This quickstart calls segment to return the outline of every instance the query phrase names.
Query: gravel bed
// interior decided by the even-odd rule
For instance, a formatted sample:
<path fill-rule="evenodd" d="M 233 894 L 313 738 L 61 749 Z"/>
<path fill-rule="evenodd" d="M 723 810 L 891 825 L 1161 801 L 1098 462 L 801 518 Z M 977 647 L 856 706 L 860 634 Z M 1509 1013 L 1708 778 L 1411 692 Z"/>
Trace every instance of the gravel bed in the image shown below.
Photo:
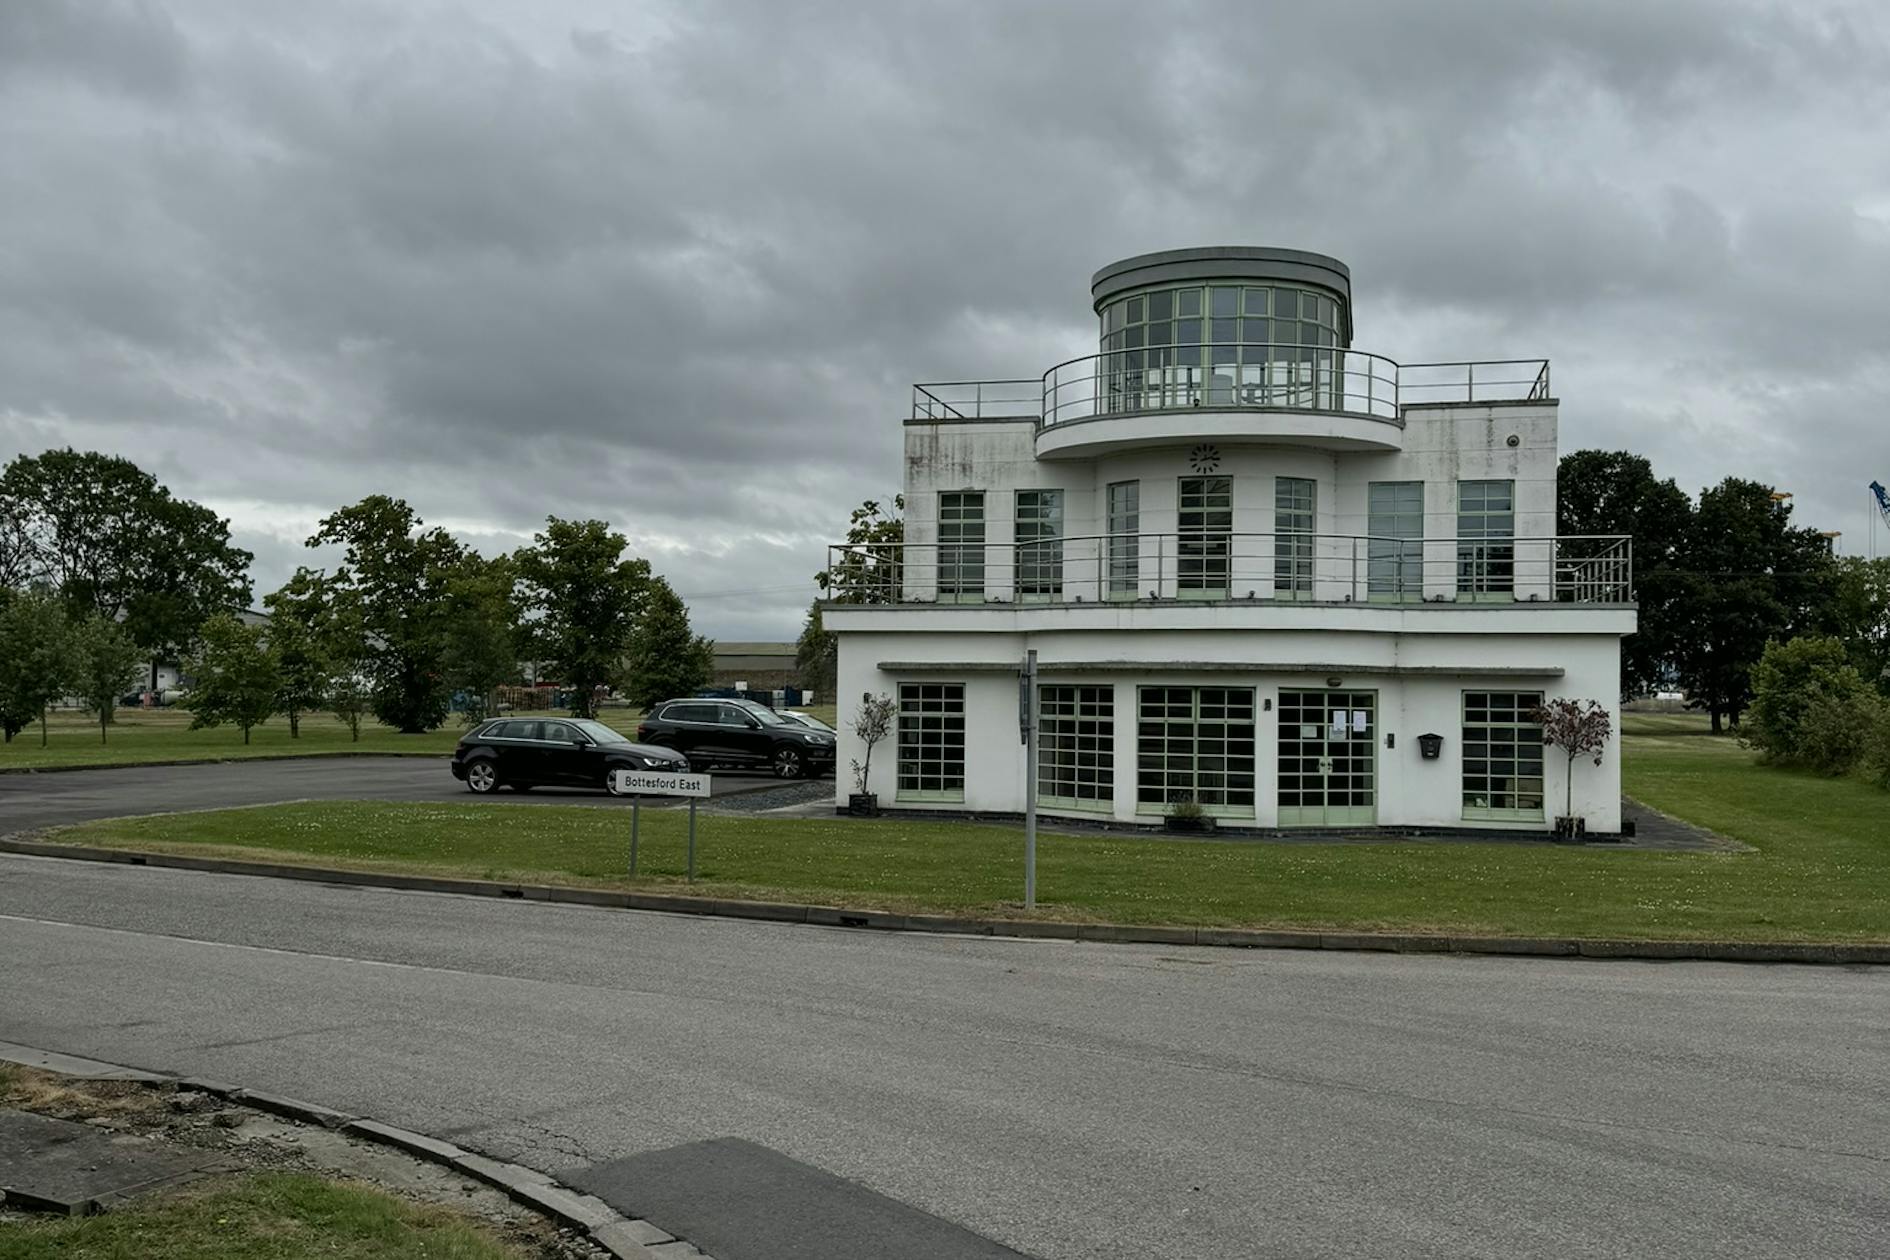
<path fill-rule="evenodd" d="M 753 813 L 834 798 L 834 780 L 824 778 L 786 782 L 767 789 L 733 795 L 715 800 L 714 804 L 705 808 L 705 812 L 726 813 Z"/>

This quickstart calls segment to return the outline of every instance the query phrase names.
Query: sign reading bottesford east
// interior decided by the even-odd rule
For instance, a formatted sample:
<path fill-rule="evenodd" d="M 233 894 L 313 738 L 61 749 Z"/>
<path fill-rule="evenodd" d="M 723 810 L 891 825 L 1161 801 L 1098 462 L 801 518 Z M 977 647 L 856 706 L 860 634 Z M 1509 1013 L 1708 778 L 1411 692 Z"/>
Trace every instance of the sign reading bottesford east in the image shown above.
<path fill-rule="evenodd" d="M 694 797 L 709 797 L 711 793 L 711 777 L 705 774 L 659 772 L 618 769 L 612 772 L 613 790 L 620 793 Z"/>

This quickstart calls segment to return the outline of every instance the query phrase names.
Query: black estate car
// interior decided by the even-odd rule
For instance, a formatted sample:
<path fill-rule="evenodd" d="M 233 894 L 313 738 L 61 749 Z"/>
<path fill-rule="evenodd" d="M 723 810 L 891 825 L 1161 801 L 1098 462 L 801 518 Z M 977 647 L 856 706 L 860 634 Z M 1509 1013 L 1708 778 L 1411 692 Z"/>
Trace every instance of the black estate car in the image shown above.
<path fill-rule="evenodd" d="M 475 793 L 485 794 L 502 785 L 522 792 L 534 786 L 575 786 L 613 790 L 611 772 L 618 769 L 686 772 L 689 763 L 671 749 L 638 743 L 601 722 L 587 719 L 509 717 L 482 722 L 463 735 L 452 756 L 451 771 Z"/>
<path fill-rule="evenodd" d="M 710 698 L 675 699 L 656 706 L 637 726 L 638 739 L 675 750 L 686 756 L 693 770 L 704 771 L 716 766 L 769 768 L 781 778 L 797 778 L 831 771 L 837 756 L 833 734 L 785 720 L 766 707 L 753 701 Z"/>

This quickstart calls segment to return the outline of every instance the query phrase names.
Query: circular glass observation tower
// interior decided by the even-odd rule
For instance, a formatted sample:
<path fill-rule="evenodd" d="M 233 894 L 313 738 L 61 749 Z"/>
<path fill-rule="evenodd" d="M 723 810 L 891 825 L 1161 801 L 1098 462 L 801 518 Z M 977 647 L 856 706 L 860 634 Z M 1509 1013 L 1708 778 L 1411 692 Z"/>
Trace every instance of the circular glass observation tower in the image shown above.
<path fill-rule="evenodd" d="M 1336 258 L 1304 251 L 1263 247 L 1230 246 L 1174 250 L 1135 256 L 1103 267 L 1092 279 L 1092 297 L 1099 324 L 1099 353 L 1058 365 L 1044 376 L 1044 426 L 1084 419 L 1188 409 L 1294 411 L 1350 414 L 1395 422 L 1397 415 L 1397 365 L 1351 349 L 1350 269 Z"/>

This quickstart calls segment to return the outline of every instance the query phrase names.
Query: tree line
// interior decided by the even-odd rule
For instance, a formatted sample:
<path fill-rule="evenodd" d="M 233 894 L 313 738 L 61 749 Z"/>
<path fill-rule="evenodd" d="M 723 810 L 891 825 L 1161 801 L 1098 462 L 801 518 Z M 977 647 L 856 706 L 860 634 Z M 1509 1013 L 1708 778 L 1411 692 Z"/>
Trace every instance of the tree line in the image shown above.
<path fill-rule="evenodd" d="M 1729 477 L 1692 498 L 1671 479 L 1658 479 L 1648 459 L 1628 452 L 1583 450 L 1562 457 L 1558 474 L 1558 533 L 1563 534 L 1628 534 L 1634 538 L 1634 582 L 1639 608 L 1639 630 L 1623 642 L 1621 692 L 1625 699 L 1674 686 L 1710 715 L 1714 731 L 1739 724 L 1754 700 L 1754 674 L 1769 645 L 1817 635 L 1838 643 L 1860 678 L 1890 697 L 1890 560 L 1834 555 L 1831 539 L 1815 528 L 1794 524 L 1791 497 L 1760 481 Z"/>
<path fill-rule="evenodd" d="M 404 500 L 376 494 L 324 517 L 306 545 L 339 547 L 341 561 L 331 569 L 304 567 L 263 600 L 264 618 L 248 617 L 250 554 L 230 544 L 228 523 L 200 505 L 177 498 L 127 459 L 65 450 L 13 460 L 0 475 L 0 727 L 10 739 L 60 697 L 77 696 L 100 716 L 102 739 L 115 702 L 143 663 L 178 663 L 193 682 L 186 700 L 196 726 L 234 723 L 244 732 L 279 714 L 297 737 L 305 715 L 329 711 L 355 734 L 368 716 L 411 734 L 442 726 L 456 706 L 470 721 L 491 713 L 498 689 L 521 680 L 521 661 L 570 689 L 574 711 L 588 717 L 604 689 L 617 689 L 638 706 L 694 691 L 709 679 L 713 644 L 693 632 L 682 598 L 605 521 L 549 519 L 528 548 L 488 558 L 422 520 Z"/>

